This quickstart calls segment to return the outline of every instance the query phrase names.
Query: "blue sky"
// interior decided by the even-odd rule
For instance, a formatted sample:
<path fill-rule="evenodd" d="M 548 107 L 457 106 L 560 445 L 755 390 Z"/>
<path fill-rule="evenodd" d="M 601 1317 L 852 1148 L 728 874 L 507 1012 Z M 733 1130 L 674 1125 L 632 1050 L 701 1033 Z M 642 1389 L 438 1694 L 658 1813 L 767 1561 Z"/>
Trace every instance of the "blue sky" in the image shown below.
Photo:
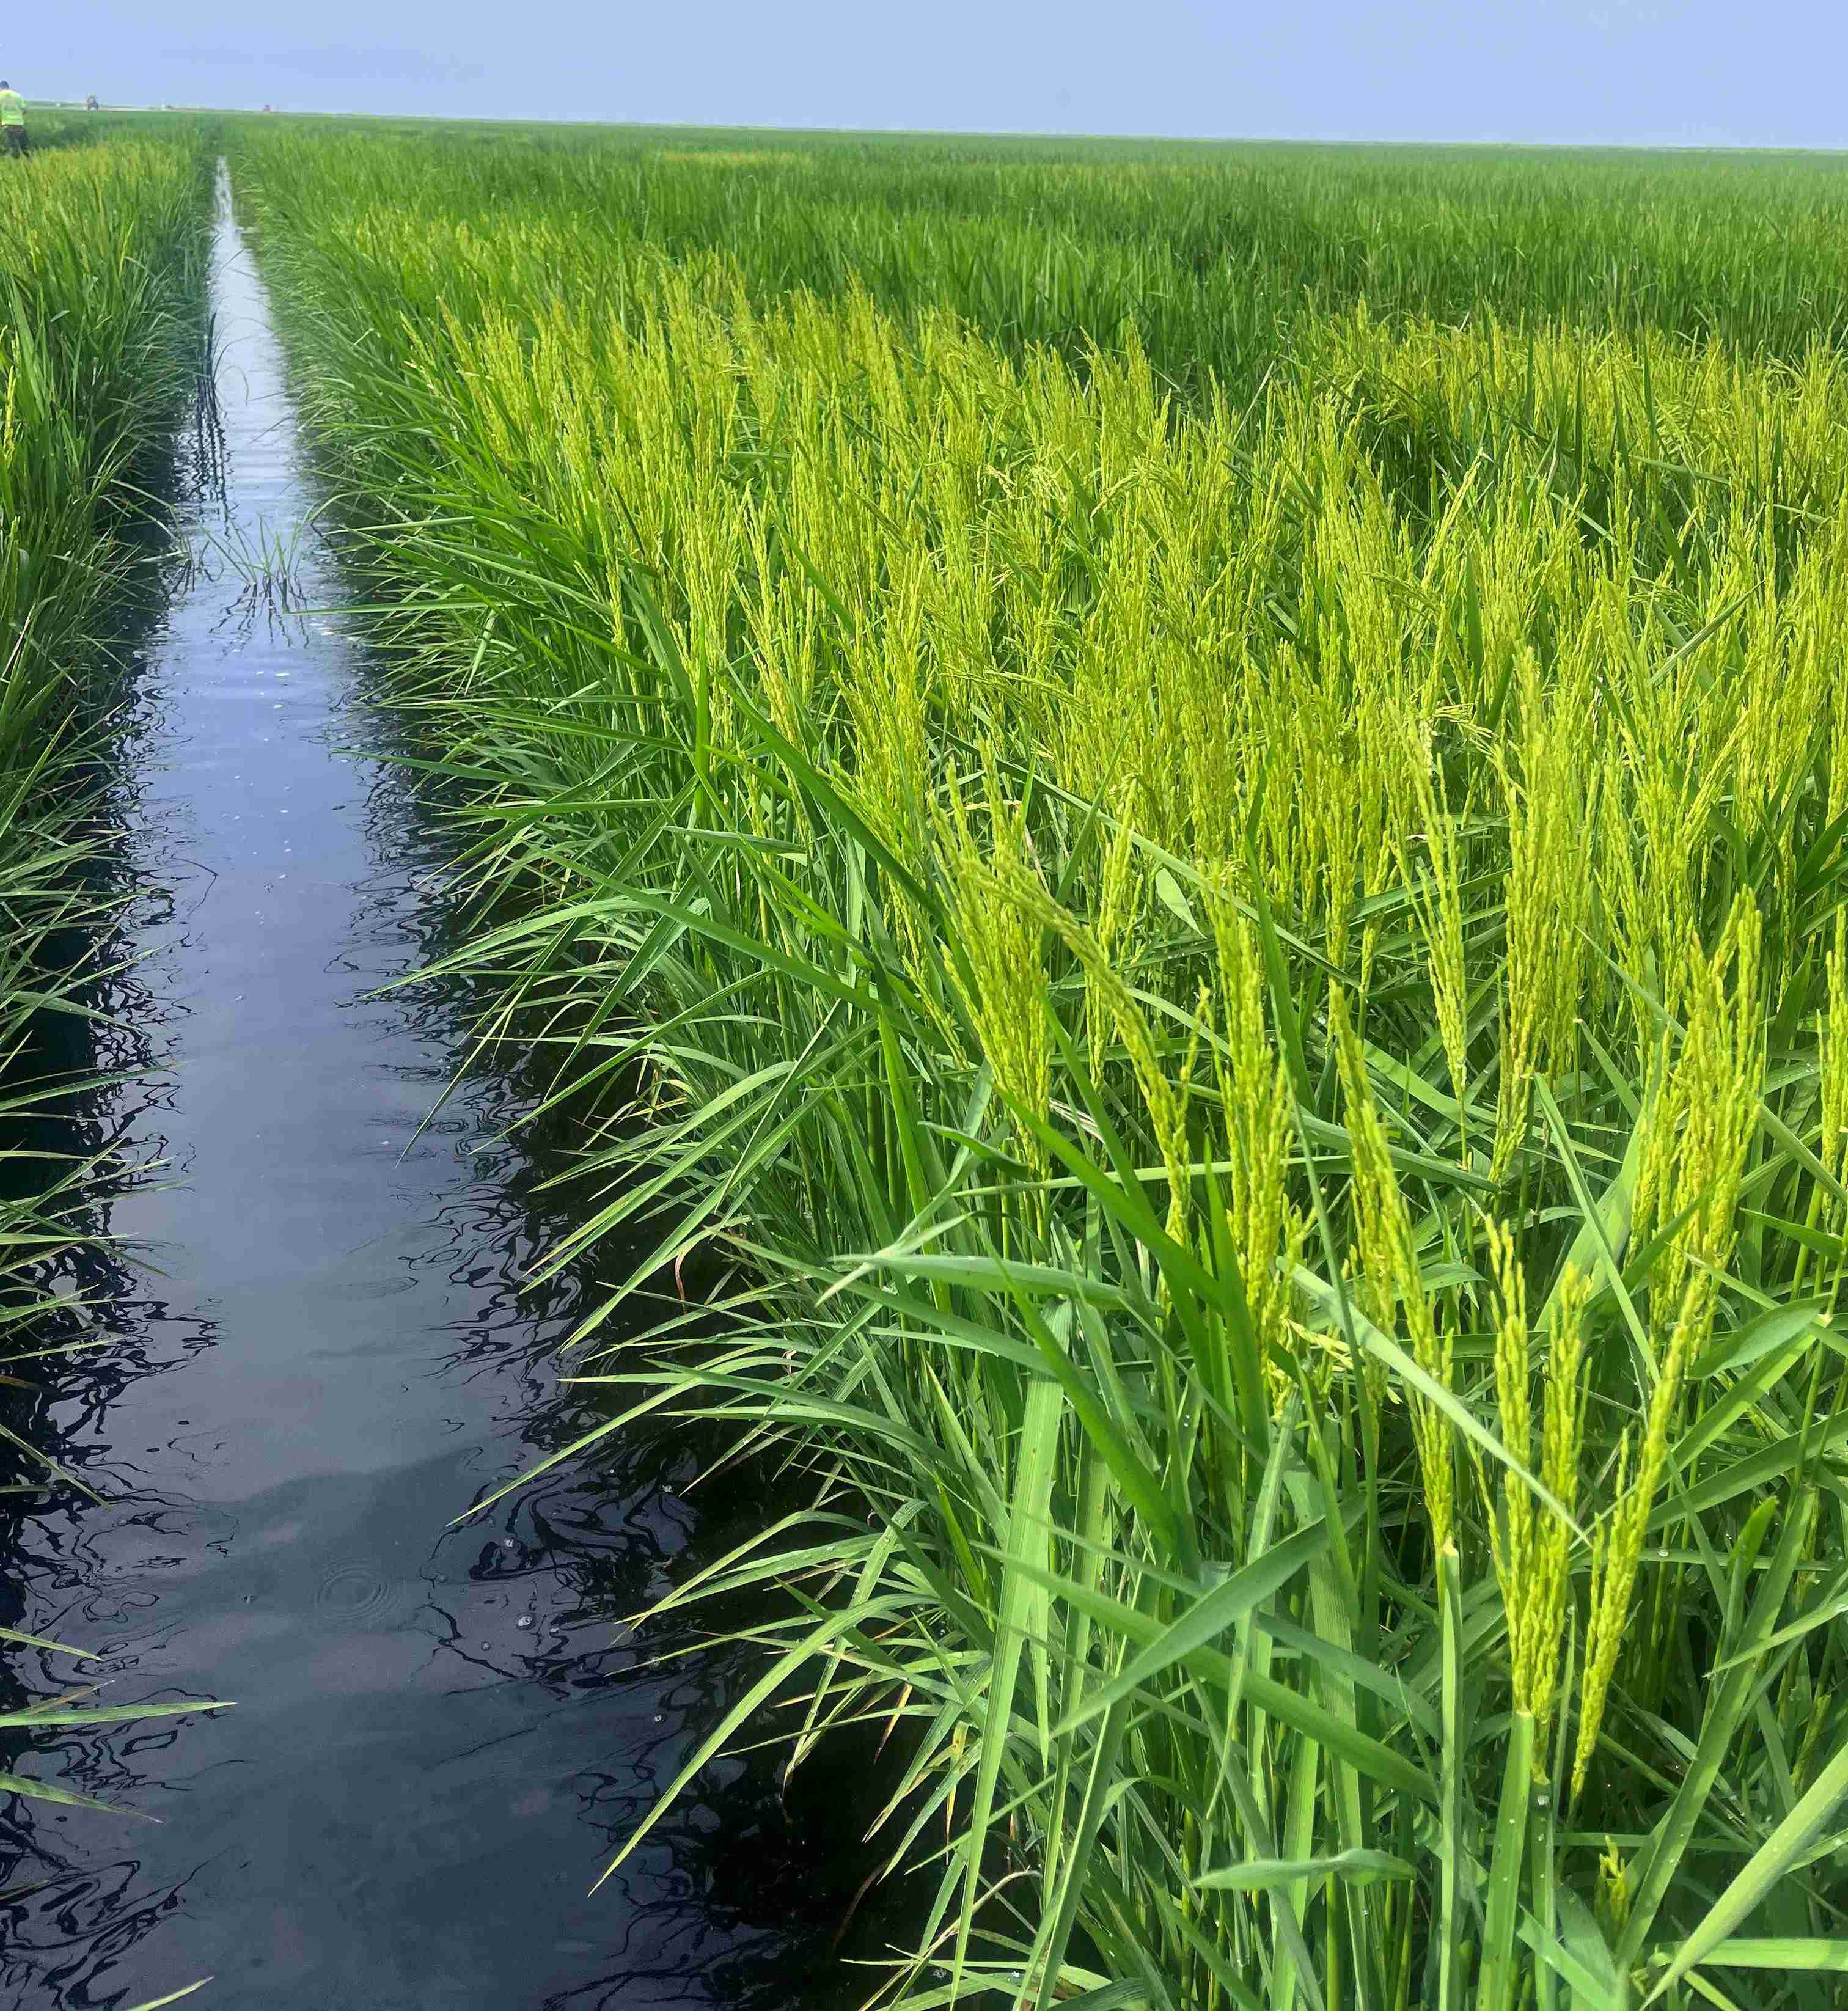
<path fill-rule="evenodd" d="M 0 29 L 0 72 L 30 94 L 368 112 L 746 124 L 1306 137 L 1848 146 L 1848 8 L 1802 0 L 1149 0 L 1105 7 L 1091 0 L 934 0 L 930 6 L 877 6 L 844 0 L 655 0 L 646 5 L 559 0 L 317 0 L 290 9 L 209 0 L 57 0 L 13 7 Z"/>

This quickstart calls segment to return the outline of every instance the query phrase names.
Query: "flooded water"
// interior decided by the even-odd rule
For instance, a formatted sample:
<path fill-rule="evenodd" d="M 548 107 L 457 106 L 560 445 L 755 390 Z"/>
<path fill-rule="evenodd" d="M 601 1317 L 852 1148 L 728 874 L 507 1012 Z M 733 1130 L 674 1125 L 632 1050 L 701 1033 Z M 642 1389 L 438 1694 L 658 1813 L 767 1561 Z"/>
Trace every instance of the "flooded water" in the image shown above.
<path fill-rule="evenodd" d="M 420 1132 L 461 1050 L 452 1006 L 425 993 L 368 995 L 430 954 L 443 923 L 429 876 L 440 857 L 411 789 L 363 753 L 373 726 L 350 706 L 363 660 L 337 618 L 284 610 L 336 603 L 263 290 L 222 193 L 215 276 L 221 429 L 203 429 L 193 507 L 202 561 L 148 649 L 127 863 L 140 889 L 128 935 L 139 963 L 110 995 L 138 1019 L 130 1050 L 162 1066 L 114 1091 L 103 1116 L 164 1171 L 116 1201 L 108 1354 L 69 1377 L 40 1422 L 103 1503 L 62 1490 L 14 1510 L 0 1574 L 23 1592 L 16 1625 L 93 1650 L 101 1704 L 224 1697 L 235 1709 L 45 1735 L 19 1751 L 17 1770 L 109 1801 L 112 1814 L 9 1800 L 0 1825 L 0 2005 L 132 2007 L 211 1976 L 197 2004 L 350 2010 L 817 2003 L 834 1905 L 788 1851 L 769 1775 L 733 1766 L 594 1897 L 591 1884 L 735 1679 L 721 1658 L 650 1671 L 617 1625 L 712 1529 L 682 1500 L 692 1456 L 669 1440 L 632 1446 L 593 1475 L 564 1471 L 459 1531 L 445 1525 L 485 1491 L 584 1427 L 551 1358 L 585 1289 L 568 1280 L 527 1297 L 520 1283 L 559 1223 L 532 1193 L 546 1165 L 500 1140 L 517 1102 L 504 1084 L 475 1082 Z M 73 1680 L 68 1660 L 13 1652 L 12 1681 L 43 1696 Z"/>

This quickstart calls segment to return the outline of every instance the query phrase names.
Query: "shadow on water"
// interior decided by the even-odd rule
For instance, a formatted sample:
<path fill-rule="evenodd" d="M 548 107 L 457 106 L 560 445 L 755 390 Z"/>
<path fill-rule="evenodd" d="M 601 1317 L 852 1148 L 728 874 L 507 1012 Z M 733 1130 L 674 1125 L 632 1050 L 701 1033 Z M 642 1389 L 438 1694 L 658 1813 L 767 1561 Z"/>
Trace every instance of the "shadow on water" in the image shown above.
<path fill-rule="evenodd" d="M 582 1434 L 594 1415 L 557 1374 L 556 1347 L 584 1309 L 586 1279 L 525 1284 L 569 1205 L 545 1183 L 564 1162 L 541 1137 L 507 1142 L 518 1087 L 476 1076 L 426 1123 L 463 1049 L 457 999 L 433 987 L 378 994 L 443 945 L 443 838 L 402 771 L 379 760 L 386 725 L 354 707 L 360 647 L 336 617 L 265 300 L 222 190 L 214 272 L 216 397 L 180 443 L 194 555 L 145 647 L 111 816 L 123 831 L 109 867 L 131 894 L 93 1002 L 106 1014 L 89 1059 L 119 1078 L 63 1112 L 69 1136 L 157 1171 L 109 1186 L 94 1225 L 119 1241 L 69 1267 L 100 1347 L 32 1398 L 26 1425 L 91 1490 L 18 1493 L 1 1525 L 6 1623 L 87 1649 L 102 1705 L 229 1697 L 236 1709 L 48 1732 L 5 1759 L 118 1812 L 8 1801 L 0 1816 L 0 2006 L 130 2006 L 210 1975 L 201 2004 L 599 2011 L 685 2005 L 822 2006 L 864 1994 L 831 1949 L 864 1863 L 813 1796 L 792 1819 L 770 1759 L 726 1761 L 594 1897 L 591 1883 L 743 1680 L 738 1652 L 709 1647 L 665 1668 L 647 1666 L 619 1623 L 689 1561 L 735 1539 L 762 1509 L 746 1489 L 686 1497 L 700 1460 L 684 1436 L 639 1436 L 592 1472 L 564 1466 L 461 1529 L 447 1525 L 491 1486 Z M 7 1682 L 12 1700 L 56 1695 L 73 1679 L 60 1657 L 16 1651 Z"/>

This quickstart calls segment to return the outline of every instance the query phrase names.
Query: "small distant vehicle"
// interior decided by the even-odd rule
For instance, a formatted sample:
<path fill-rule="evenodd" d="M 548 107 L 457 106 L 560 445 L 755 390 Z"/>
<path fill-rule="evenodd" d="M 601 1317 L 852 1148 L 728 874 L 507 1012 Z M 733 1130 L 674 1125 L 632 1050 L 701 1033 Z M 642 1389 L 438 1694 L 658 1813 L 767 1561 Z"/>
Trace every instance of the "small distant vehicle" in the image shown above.
<path fill-rule="evenodd" d="M 87 97 L 85 102 L 85 110 L 93 112 L 100 109 L 98 98 L 93 94 Z"/>

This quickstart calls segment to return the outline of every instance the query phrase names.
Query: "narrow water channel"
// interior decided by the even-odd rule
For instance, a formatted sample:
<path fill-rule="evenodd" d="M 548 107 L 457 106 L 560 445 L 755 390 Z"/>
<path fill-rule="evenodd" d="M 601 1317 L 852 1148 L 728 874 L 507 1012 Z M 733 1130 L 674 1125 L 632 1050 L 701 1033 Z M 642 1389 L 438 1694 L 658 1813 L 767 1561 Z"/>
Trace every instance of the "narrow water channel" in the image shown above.
<path fill-rule="evenodd" d="M 506 1085 L 475 1082 L 420 1131 L 461 1049 L 453 1010 L 422 993 L 373 995 L 438 946 L 443 919 L 429 881 L 441 852 L 411 788 L 362 751 L 379 727 L 353 707 L 361 646 L 336 618 L 276 607 L 280 575 L 297 609 L 336 603 L 265 298 L 221 182 L 213 285 L 221 430 L 190 484 L 201 564 L 148 650 L 129 863 L 141 889 L 130 934 L 143 1043 L 164 1068 L 112 1091 L 135 1152 L 164 1170 L 112 1205 L 109 1228 L 126 1240 L 119 1296 L 100 1315 L 112 1345 L 47 1421 L 102 1506 L 66 1491 L 15 1513 L 0 1573 L 25 1587 L 20 1625 L 94 1650 L 101 1703 L 228 1697 L 236 1708 L 37 1739 L 18 1767 L 117 1806 L 112 1815 L 12 1801 L 0 1817 L 0 2004 L 19 2007 L 132 2006 L 209 1975 L 195 2004 L 354 2011 L 812 2003 L 815 1947 L 774 1846 L 774 1783 L 735 1771 L 594 1897 L 593 1878 L 710 1717 L 728 1672 L 711 1661 L 647 1670 L 617 1625 L 701 1534 L 683 1500 L 691 1455 L 658 1442 L 593 1477 L 564 1472 L 459 1531 L 445 1526 L 484 1491 L 582 1428 L 582 1400 L 557 1383 L 551 1349 L 579 1307 L 575 1283 L 527 1296 L 519 1285 L 550 1233 L 529 1150 L 498 1143 L 517 1103 Z M 73 1680 L 68 1662 L 28 1657 L 14 1675 L 45 1696 Z"/>

